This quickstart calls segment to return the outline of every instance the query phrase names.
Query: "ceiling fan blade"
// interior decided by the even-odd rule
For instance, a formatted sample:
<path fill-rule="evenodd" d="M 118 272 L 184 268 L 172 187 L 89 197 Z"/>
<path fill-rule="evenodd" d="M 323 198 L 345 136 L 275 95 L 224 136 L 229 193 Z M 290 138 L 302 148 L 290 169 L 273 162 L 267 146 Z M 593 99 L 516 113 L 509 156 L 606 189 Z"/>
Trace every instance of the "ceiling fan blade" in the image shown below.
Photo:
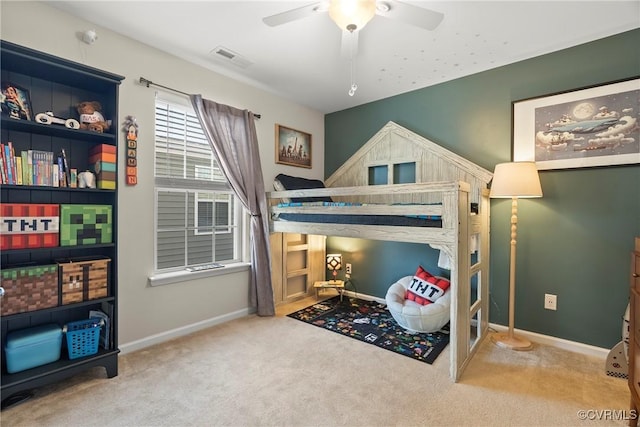
<path fill-rule="evenodd" d="M 308 5 L 293 9 L 280 13 L 263 18 L 264 23 L 269 26 L 277 26 L 285 24 L 290 22 L 308 17 L 313 15 L 321 5 L 320 1 L 309 5 Z"/>
<path fill-rule="evenodd" d="M 442 13 L 394 0 L 385 0 L 377 2 L 376 15 L 396 20 L 429 30 L 434 30 L 440 24 L 444 17 Z"/>
<path fill-rule="evenodd" d="M 358 50 L 358 43 L 359 31 L 350 32 L 350 31 L 345 30 L 342 32 L 341 47 L 341 53 L 342 57 L 349 58 L 353 58 L 357 56 Z"/>

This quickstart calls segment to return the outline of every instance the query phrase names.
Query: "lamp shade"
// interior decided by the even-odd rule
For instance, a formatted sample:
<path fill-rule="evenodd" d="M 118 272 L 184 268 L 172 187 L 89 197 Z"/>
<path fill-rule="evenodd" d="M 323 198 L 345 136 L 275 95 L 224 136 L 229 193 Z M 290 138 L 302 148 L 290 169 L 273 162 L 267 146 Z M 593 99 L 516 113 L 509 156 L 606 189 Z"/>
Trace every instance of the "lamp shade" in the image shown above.
<path fill-rule="evenodd" d="M 333 271 L 340 270 L 341 268 L 342 258 L 341 254 L 327 254 L 326 258 L 327 260 L 327 269 Z"/>
<path fill-rule="evenodd" d="M 376 9 L 375 0 L 331 0 L 329 7 L 329 14 L 332 20 L 343 30 L 353 31 L 362 29 L 374 16 Z"/>
<path fill-rule="evenodd" d="M 527 198 L 542 197 L 542 191 L 538 173 L 536 166 L 534 162 L 513 162 L 509 163 L 503 163 L 496 165 L 491 186 L 490 198 Z"/>

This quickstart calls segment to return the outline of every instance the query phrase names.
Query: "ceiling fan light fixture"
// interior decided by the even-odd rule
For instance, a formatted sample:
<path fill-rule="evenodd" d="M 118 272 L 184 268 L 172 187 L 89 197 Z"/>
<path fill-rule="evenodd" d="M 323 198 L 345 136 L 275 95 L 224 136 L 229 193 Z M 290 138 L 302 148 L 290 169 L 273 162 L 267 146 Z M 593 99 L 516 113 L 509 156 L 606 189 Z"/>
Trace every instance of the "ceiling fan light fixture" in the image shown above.
<path fill-rule="evenodd" d="M 351 32 L 362 29 L 374 16 L 376 12 L 376 4 L 375 0 L 331 0 L 329 7 L 329 14 L 331 18 L 342 30 L 346 30 Z"/>

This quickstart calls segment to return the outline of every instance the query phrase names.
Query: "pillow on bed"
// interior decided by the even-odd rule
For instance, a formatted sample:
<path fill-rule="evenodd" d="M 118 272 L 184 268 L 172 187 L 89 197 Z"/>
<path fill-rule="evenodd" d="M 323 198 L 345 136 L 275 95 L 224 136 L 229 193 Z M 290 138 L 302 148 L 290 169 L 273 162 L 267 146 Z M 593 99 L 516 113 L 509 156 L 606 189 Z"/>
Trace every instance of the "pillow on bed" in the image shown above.
<path fill-rule="evenodd" d="M 303 178 L 301 177 L 295 177 L 283 174 L 276 175 L 274 182 L 274 189 L 277 191 L 293 190 L 306 189 L 325 188 L 324 183 L 320 180 Z M 330 202 L 334 201 L 328 195 L 323 197 L 300 197 L 288 199 L 283 199 L 283 203 L 298 202 L 317 202 L 315 201 Z"/>
<path fill-rule="evenodd" d="M 432 303 L 445 294 L 450 285 L 450 281 L 445 278 L 434 276 L 420 266 L 419 266 L 405 293 L 405 298 L 413 301 L 421 305 L 427 305 Z"/>
<path fill-rule="evenodd" d="M 277 176 L 275 180 L 274 178 L 273 186 L 276 191 L 286 191 L 286 189 L 279 180 Z M 291 199 L 289 198 L 282 198 L 282 203 L 291 203 Z"/>

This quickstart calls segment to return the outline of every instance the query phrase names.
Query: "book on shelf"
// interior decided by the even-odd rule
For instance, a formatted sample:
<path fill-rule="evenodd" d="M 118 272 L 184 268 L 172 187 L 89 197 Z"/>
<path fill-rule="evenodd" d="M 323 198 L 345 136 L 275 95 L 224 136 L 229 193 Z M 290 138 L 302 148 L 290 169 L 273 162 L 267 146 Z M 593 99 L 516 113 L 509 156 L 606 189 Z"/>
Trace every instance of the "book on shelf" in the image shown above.
<path fill-rule="evenodd" d="M 68 163 L 66 153 L 64 148 L 62 148 L 60 154 L 62 158 L 63 171 L 64 175 L 65 187 L 69 186 L 70 180 L 70 172 Z"/>
<path fill-rule="evenodd" d="M 18 156 L 13 157 L 15 161 L 16 183 L 18 185 L 23 185 L 23 177 L 22 162 L 22 158 Z"/>
<path fill-rule="evenodd" d="M 58 187 L 60 186 L 59 175 L 59 167 L 57 163 L 52 164 L 52 174 L 51 179 L 53 188 L 54 187 Z"/>
<path fill-rule="evenodd" d="M 33 180 L 34 174 L 33 154 L 33 150 L 29 149 L 27 153 L 29 169 L 29 179 L 30 185 L 34 185 L 34 178 Z"/>
<path fill-rule="evenodd" d="M 21 162 L 15 154 L 15 149 L 12 142 L 0 143 L 0 180 L 2 184 L 21 185 L 23 184 Z"/>
<path fill-rule="evenodd" d="M 61 156 L 57 156 L 58 173 L 58 177 L 59 187 L 67 187 L 66 177 L 64 167 L 63 160 Z"/>
<path fill-rule="evenodd" d="M 3 185 L 8 183 L 7 178 L 6 165 L 4 153 L 4 143 L 0 143 L 0 179 Z"/>
<path fill-rule="evenodd" d="M 7 184 L 14 184 L 14 176 L 12 168 L 11 155 L 9 144 L 8 143 L 4 145 L 3 156 L 4 154 L 4 162 L 5 168 L 7 172 Z"/>
<path fill-rule="evenodd" d="M 53 186 L 52 178 L 53 160 L 54 153 L 53 152 L 38 150 L 30 150 L 32 153 L 32 164 L 33 170 L 32 177 L 33 185 L 40 186 Z"/>
<path fill-rule="evenodd" d="M 0 183 L 12 185 L 64 187 L 69 187 L 69 174 L 70 172 L 64 148 L 57 157 L 54 152 L 42 150 L 34 150 L 32 149 L 20 151 L 17 156 L 12 142 L 0 143 Z"/>
<path fill-rule="evenodd" d="M 100 330 L 100 344 L 105 350 L 109 350 L 111 338 L 111 322 L 108 315 L 104 311 L 100 310 L 89 310 L 89 318 L 97 318 L 102 320 L 103 324 Z"/>
<path fill-rule="evenodd" d="M 30 185 L 32 184 L 30 178 L 31 173 L 30 170 L 28 162 L 28 152 L 26 151 L 22 151 L 21 154 L 22 171 L 23 179 L 23 184 L 26 185 Z"/>
<path fill-rule="evenodd" d="M 16 163 L 15 160 L 15 151 L 13 145 L 13 144 L 10 140 L 7 144 L 9 148 L 10 169 L 13 176 L 13 180 L 12 184 L 16 185 L 18 184 L 17 169 Z"/>
<path fill-rule="evenodd" d="M 32 150 L 33 168 L 33 176 L 32 180 L 34 185 L 38 186 L 43 185 L 41 181 L 42 171 L 43 165 L 43 161 L 41 153 L 39 150 Z"/>

